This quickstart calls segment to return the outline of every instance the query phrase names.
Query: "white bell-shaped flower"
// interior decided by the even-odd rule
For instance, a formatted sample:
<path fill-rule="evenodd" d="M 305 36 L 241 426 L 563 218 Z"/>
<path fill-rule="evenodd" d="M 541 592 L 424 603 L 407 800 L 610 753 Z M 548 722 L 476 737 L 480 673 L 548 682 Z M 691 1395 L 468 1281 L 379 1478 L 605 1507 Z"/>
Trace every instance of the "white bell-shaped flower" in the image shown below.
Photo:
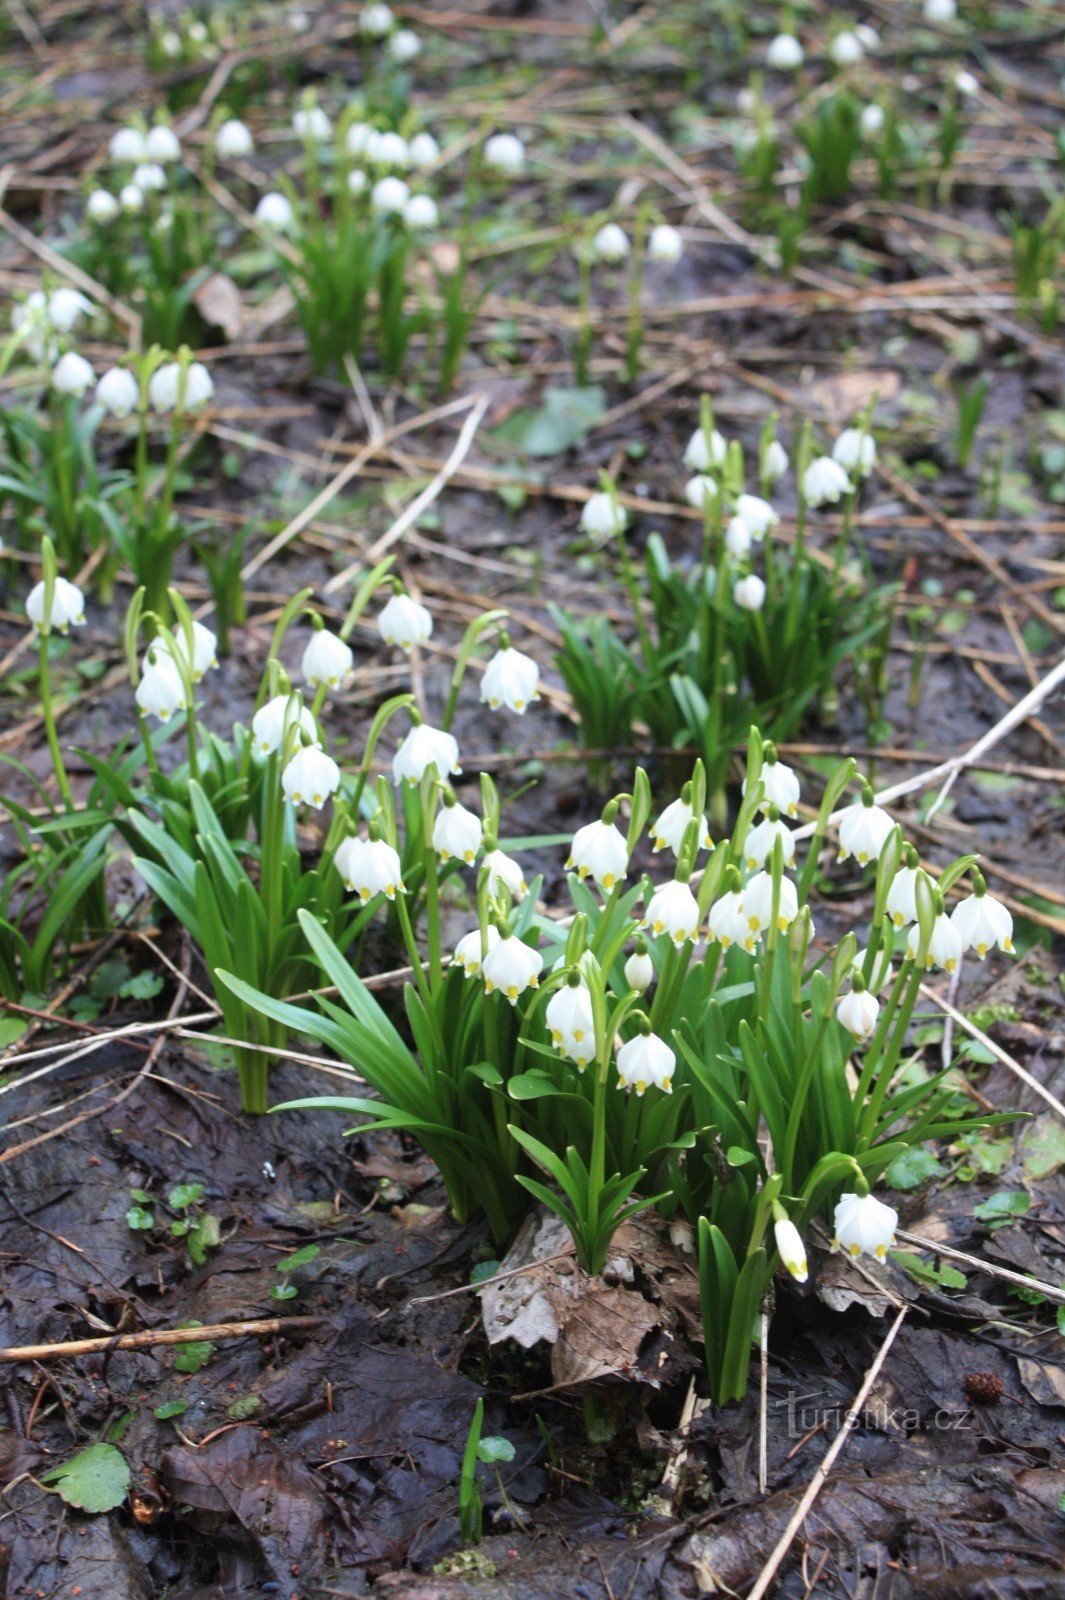
<path fill-rule="evenodd" d="M 764 605 L 766 594 L 765 582 L 755 574 L 749 574 L 735 583 L 733 590 L 733 598 L 737 606 L 744 610 L 753 612 L 761 610 Z"/>
<path fill-rule="evenodd" d="M 761 497 L 745 493 L 738 496 L 736 504 L 736 513 L 746 525 L 755 540 L 762 540 L 768 531 L 780 521 L 779 515 L 768 501 Z"/>
<path fill-rule="evenodd" d="M 317 724 L 311 711 L 298 697 L 289 693 L 277 695 L 267 702 L 254 714 L 251 725 L 253 748 L 258 755 L 265 757 L 276 752 L 281 746 L 287 725 L 292 728 L 299 727 L 300 737 L 318 741 Z"/>
<path fill-rule="evenodd" d="M 149 129 L 145 139 L 145 154 L 149 161 L 165 164 L 180 160 L 181 156 L 180 141 L 172 128 L 165 124 L 157 124 Z"/>
<path fill-rule="evenodd" d="M 482 967 L 486 993 L 500 992 L 513 1006 L 527 989 L 538 987 L 543 957 L 515 935 L 501 935 L 485 959 Z"/>
<path fill-rule="evenodd" d="M 772 919 L 773 891 L 773 875 L 766 871 L 760 871 L 751 878 L 743 890 L 743 904 L 749 933 L 756 936 L 769 927 Z M 777 924 L 779 932 L 784 932 L 798 915 L 798 903 L 796 886 L 790 879 L 784 876 L 781 880 L 777 913 Z"/>
<path fill-rule="evenodd" d="M 149 403 L 157 413 L 166 414 L 179 408 L 184 412 L 195 411 L 209 402 L 214 392 L 214 385 L 208 369 L 200 362 L 188 362 L 183 381 L 180 362 L 163 363 L 152 375 L 148 389 Z"/>
<path fill-rule="evenodd" d="M 58 575 L 55 580 L 49 616 L 45 616 L 46 585 L 42 580 L 31 589 L 26 601 L 26 615 L 37 630 L 46 631 L 57 631 L 62 634 L 66 634 L 70 626 L 81 626 L 85 624 L 85 602 L 83 594 L 79 587 Z"/>
<path fill-rule="evenodd" d="M 250 131 L 244 123 L 238 119 L 228 119 L 219 125 L 215 134 L 215 150 L 218 157 L 224 160 L 236 159 L 251 154 L 254 148 L 254 142 Z"/>
<path fill-rule="evenodd" d="M 793 769 L 778 759 L 770 759 L 768 755 L 761 768 L 760 779 L 763 791 L 759 806 L 759 810 L 766 811 L 774 804 L 781 814 L 793 817 L 798 816 L 798 804 L 801 794 L 799 779 Z M 747 783 L 744 779 L 743 794 L 747 792 Z"/>
<path fill-rule="evenodd" d="M 924 962 L 926 971 L 935 968 L 951 973 L 955 971 L 962 957 L 964 947 L 961 933 L 945 913 L 938 912 L 933 923 L 932 932 Z M 921 940 L 921 928 L 916 922 L 910 929 L 907 939 L 907 955 L 912 958 L 917 957 Z"/>
<path fill-rule="evenodd" d="M 886 910 L 895 928 L 899 929 L 917 921 L 916 886 L 919 867 L 902 867 L 896 874 L 888 890 L 886 901 Z"/>
<path fill-rule="evenodd" d="M 575 833 L 565 865 L 567 871 L 576 870 L 581 880 L 590 875 L 604 892 L 610 892 L 624 877 L 628 868 L 629 857 L 626 838 L 613 822 L 600 819 L 583 826 Z"/>
<path fill-rule="evenodd" d="M 789 460 L 786 450 L 775 438 L 766 445 L 761 464 L 761 475 L 767 485 L 774 485 L 788 472 Z"/>
<path fill-rule="evenodd" d="M 641 1032 L 621 1046 L 617 1054 L 616 1063 L 620 1087 L 633 1090 L 641 1098 L 649 1087 L 653 1086 L 665 1093 L 672 1093 L 672 1080 L 676 1064 L 675 1053 L 667 1043 L 652 1032 Z"/>
<path fill-rule="evenodd" d="M 676 857 L 680 853 L 686 833 L 694 817 L 694 807 L 682 796 L 666 807 L 650 828 L 653 852 L 657 853 L 668 847 Z M 705 850 L 712 849 L 712 840 L 705 815 L 700 819 L 698 849 Z"/>
<path fill-rule="evenodd" d="M 850 991 L 839 999 L 836 1008 L 836 1016 L 844 1028 L 858 1040 L 868 1040 L 876 1030 L 880 1007 L 875 995 L 863 986 L 859 988 L 856 983 Z"/>
<path fill-rule="evenodd" d="M 382 178 L 374 184 L 371 194 L 371 207 L 377 215 L 397 215 L 403 212 L 410 198 L 410 190 L 405 181 L 393 175 Z"/>
<path fill-rule="evenodd" d="M 795 70 L 803 64 L 804 54 L 802 46 L 795 36 L 787 33 L 780 33 L 773 38 L 766 51 L 766 64 L 774 70 L 783 71 Z"/>
<path fill-rule="evenodd" d="M 397 132 L 390 130 L 381 132 L 375 140 L 371 141 L 372 158 L 375 164 L 382 167 L 406 170 L 410 167 L 409 145 L 406 139 Z"/>
<path fill-rule="evenodd" d="M 438 162 L 441 153 L 439 144 L 433 135 L 426 130 L 414 135 L 409 143 L 409 153 L 411 166 L 419 171 L 428 171 Z"/>
<path fill-rule="evenodd" d="M 978 886 L 976 892 L 961 899 L 951 913 L 951 921 L 961 938 L 964 949 L 972 949 L 982 961 L 990 949 L 996 946 L 1005 953 L 1013 953 L 1013 919 L 1007 907 Z"/>
<path fill-rule="evenodd" d="M 870 140 L 876 139 L 883 130 L 885 123 L 885 114 L 883 109 L 877 102 L 871 102 L 864 107 L 859 118 L 859 130 L 863 138 Z M 833 453 L 836 459 L 840 459 L 834 449 Z"/>
<path fill-rule="evenodd" d="M 100 226 L 107 226 L 117 218 L 120 213 L 120 207 L 117 198 L 107 190 L 98 189 L 91 192 L 87 197 L 85 210 L 88 220 Z"/>
<path fill-rule="evenodd" d="M 846 30 L 835 35 L 829 45 L 829 56 L 837 66 L 845 66 L 854 64 L 864 56 L 864 47 L 854 31 Z"/>
<path fill-rule="evenodd" d="M 298 108 L 293 116 L 292 125 L 295 132 L 301 138 L 314 142 L 323 143 L 332 137 L 332 126 L 329 116 L 320 106 L 311 105 Z"/>
<path fill-rule="evenodd" d="M 495 710 L 502 707 L 522 715 L 531 703 L 539 699 L 539 666 L 532 657 L 506 644 L 495 653 L 487 665 L 481 681 L 480 699 Z"/>
<path fill-rule="evenodd" d="M 301 669 L 304 679 L 311 688 L 326 687 L 332 689 L 342 686 L 352 672 L 354 661 L 353 653 L 347 643 L 337 635 L 321 627 L 314 631 L 304 650 L 301 661 Z"/>
<path fill-rule="evenodd" d="M 706 430 L 700 426 L 692 435 L 685 449 L 683 463 L 692 472 L 704 474 L 718 470 L 724 466 L 727 456 L 727 442 L 717 429 L 711 429 L 708 441 Z"/>
<path fill-rule="evenodd" d="M 871 433 L 864 429 L 852 427 L 844 430 L 835 441 L 832 452 L 832 458 L 852 482 L 868 476 L 872 471 L 877 459 L 876 443 Z"/>
<path fill-rule="evenodd" d="M 808 1266 L 805 1246 L 799 1231 L 790 1219 L 784 1217 L 774 1221 L 774 1242 L 782 1263 L 791 1276 L 802 1284 L 808 1280 Z"/>
<path fill-rule="evenodd" d="M 683 256 L 684 243 L 681 233 L 669 224 L 658 224 L 652 228 L 647 240 L 647 255 L 650 260 L 665 264 L 675 264 Z"/>
<path fill-rule="evenodd" d="M 498 847 L 485 854 L 481 867 L 487 873 L 486 884 L 487 894 L 498 897 L 502 889 L 506 889 L 515 901 L 522 899 L 529 890 L 520 864 Z"/>
<path fill-rule="evenodd" d="M 465 977 L 472 978 L 480 975 L 482 966 L 481 956 L 482 950 L 481 932 L 479 928 L 475 928 L 458 941 L 453 954 L 451 964 L 463 968 Z M 490 952 L 498 944 L 500 935 L 494 925 L 489 924 L 486 931 L 486 951 Z"/>
<path fill-rule="evenodd" d="M 192 660 L 188 667 L 194 684 L 200 682 L 208 671 L 218 667 L 216 635 L 202 623 L 193 619 L 191 624 L 192 640 Z M 181 624 L 176 624 L 172 630 L 176 651 L 181 658 L 185 656 L 187 643 L 184 628 Z"/>
<path fill-rule="evenodd" d="M 699 473 L 687 480 L 684 489 L 685 502 L 694 509 L 704 511 L 715 503 L 721 491 L 717 480 L 704 473 Z"/>
<path fill-rule="evenodd" d="M 121 419 L 131 414 L 138 405 L 139 387 L 135 375 L 125 368 L 113 367 L 103 374 L 95 388 L 95 400 L 113 417 Z"/>
<path fill-rule="evenodd" d="M 943 25 L 955 20 L 957 13 L 956 0 L 923 0 L 922 13 L 925 20 L 934 25 Z"/>
<path fill-rule="evenodd" d="M 389 901 L 394 901 L 397 894 L 405 893 L 400 859 L 396 850 L 383 839 L 367 839 L 353 836 L 344 839 L 337 847 L 334 857 L 335 866 L 348 890 L 356 894 L 364 904 L 382 893 Z"/>
<path fill-rule="evenodd" d="M 727 553 L 737 561 L 744 561 L 749 555 L 753 542 L 751 533 L 747 525 L 740 516 L 734 514 L 725 527 L 725 546 Z"/>
<path fill-rule="evenodd" d="M 438 225 L 439 215 L 437 204 L 430 195 L 416 194 L 411 196 L 403 211 L 404 224 L 413 231 L 419 231 L 433 229 Z"/>
<path fill-rule="evenodd" d="M 52 326 L 59 332 L 70 333 L 83 318 L 93 315 L 95 308 L 93 303 L 80 291 L 67 287 L 62 287 L 53 291 L 48 298 L 47 313 Z"/>
<path fill-rule="evenodd" d="M 861 1197 L 852 1191 L 842 1195 L 835 1208 L 833 1230 L 832 1249 L 843 1251 L 855 1259 L 864 1254 L 883 1262 L 888 1249 L 894 1244 L 898 1215 L 894 1209 L 879 1201 L 870 1192 Z"/>
<path fill-rule="evenodd" d="M 776 840 L 781 839 L 784 865 L 788 868 L 795 868 L 795 845 L 793 833 L 781 819 L 768 816 L 750 830 L 744 843 L 743 852 L 748 870 L 752 872 L 763 867 L 772 856 Z"/>
<path fill-rule="evenodd" d="M 142 190 L 132 183 L 126 183 L 121 189 L 118 196 L 121 211 L 128 215 L 137 215 L 144 207 L 144 196 Z"/>
<path fill-rule="evenodd" d="M 553 993 L 547 1004 L 545 1016 L 552 1043 L 561 1054 L 582 1069 L 595 1057 L 596 1045 L 592 1002 L 589 990 L 583 983 L 567 983 Z"/>
<path fill-rule="evenodd" d="M 843 861 L 853 856 L 862 867 L 878 859 L 895 825 L 888 812 L 873 802 L 868 794 L 861 800 L 843 809 L 837 820 L 839 844 L 838 860 Z"/>
<path fill-rule="evenodd" d="M 393 758 L 393 774 L 396 782 L 406 781 L 413 784 L 420 783 L 430 765 L 435 767 L 437 777 L 442 780 L 461 771 L 457 741 L 449 732 L 433 728 L 423 723 L 417 723 L 410 729 Z"/>
<path fill-rule="evenodd" d="M 802 480 L 803 497 L 811 508 L 819 508 L 827 504 L 835 504 L 853 488 L 850 480 L 844 469 L 832 457 L 822 456 L 813 460 L 805 470 Z"/>
<path fill-rule="evenodd" d="M 734 944 L 752 953 L 756 949 L 760 928 L 751 931 L 743 891 L 735 890 L 727 892 L 712 905 L 708 919 L 708 936 L 711 941 L 719 943 L 724 951 Z"/>
<path fill-rule="evenodd" d="M 404 593 L 394 593 L 383 608 L 377 619 L 378 632 L 386 644 L 399 647 L 408 652 L 416 645 L 424 643 L 431 637 L 433 630 L 433 619 L 428 609 Z"/>
<path fill-rule="evenodd" d="M 167 187 L 167 176 L 163 166 L 156 162 L 145 162 L 138 165 L 131 174 L 130 183 L 143 194 L 162 193 Z"/>
<path fill-rule="evenodd" d="M 655 971 L 652 959 L 645 949 L 637 949 L 632 952 L 625 962 L 624 976 L 629 988 L 639 993 L 645 993 L 654 980 Z"/>
<path fill-rule="evenodd" d="M 580 519 L 580 530 L 596 539 L 610 538 L 625 530 L 628 520 L 625 508 L 608 491 L 597 491 L 590 496 L 583 506 Z"/>
<path fill-rule="evenodd" d="M 168 721 L 173 714 L 186 709 L 187 703 L 184 686 L 179 672 L 169 655 L 161 651 L 153 655 L 143 671 L 135 693 L 135 701 L 140 710 L 156 717 L 162 722 Z"/>
<path fill-rule="evenodd" d="M 317 810 L 321 808 L 340 785 L 340 770 L 336 762 L 321 749 L 309 744 L 297 750 L 282 772 L 282 787 L 285 794 L 294 804 L 306 804 Z"/>
<path fill-rule="evenodd" d="M 641 927 L 657 936 L 666 934 L 678 949 L 686 942 L 698 943 L 700 916 L 698 903 L 688 883 L 672 880 L 655 889 L 648 903 Z"/>
<path fill-rule="evenodd" d="M 270 191 L 262 196 L 255 207 L 254 218 L 264 229 L 279 233 L 285 233 L 293 228 L 295 221 L 295 214 L 291 203 L 286 195 L 278 191 Z"/>
<path fill-rule="evenodd" d="M 118 130 L 110 137 L 108 148 L 110 159 L 115 165 L 133 165 L 145 159 L 147 153 L 145 137 L 141 130 L 133 127 L 127 127 Z"/>
<path fill-rule="evenodd" d="M 371 0 L 371 2 L 363 7 L 359 17 L 359 29 L 368 38 L 380 39 L 386 37 L 392 30 L 395 20 L 394 14 L 389 6 L 382 0 Z"/>
<path fill-rule="evenodd" d="M 481 819 L 473 812 L 459 803 L 451 797 L 451 804 L 446 799 L 435 817 L 431 843 L 443 862 L 455 859 L 470 865 L 474 862 L 482 844 L 483 828 Z"/>
<path fill-rule="evenodd" d="M 67 351 L 56 363 L 51 372 L 51 385 L 58 394 L 80 397 L 85 394 L 94 381 L 94 373 L 91 364 L 77 352 Z"/>
<path fill-rule="evenodd" d="M 521 140 L 517 136 L 506 133 L 492 135 L 486 140 L 483 150 L 483 159 L 486 166 L 499 174 L 512 177 L 521 173 L 525 164 L 525 150 Z"/>
<path fill-rule="evenodd" d="M 399 64 L 409 64 L 421 54 L 422 44 L 419 35 L 412 29 L 404 28 L 396 31 L 389 40 L 388 51 L 392 58 Z"/>
<path fill-rule="evenodd" d="M 978 95 L 980 91 L 980 82 L 970 71 L 962 70 L 955 73 L 953 79 L 953 86 L 960 95 L 967 97 L 972 97 Z"/>

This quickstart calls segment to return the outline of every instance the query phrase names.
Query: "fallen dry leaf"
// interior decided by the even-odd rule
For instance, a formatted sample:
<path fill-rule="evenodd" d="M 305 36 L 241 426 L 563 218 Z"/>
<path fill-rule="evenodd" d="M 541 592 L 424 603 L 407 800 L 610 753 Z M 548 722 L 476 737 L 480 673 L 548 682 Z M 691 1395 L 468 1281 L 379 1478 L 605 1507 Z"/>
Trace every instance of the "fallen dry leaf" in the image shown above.
<path fill-rule="evenodd" d="M 194 306 L 208 326 L 219 329 L 228 341 L 234 341 L 240 336 L 244 325 L 243 307 L 239 291 L 231 278 L 221 272 L 212 272 L 196 289 L 192 298 Z"/>
<path fill-rule="evenodd" d="M 899 374 L 890 368 L 869 371 L 838 374 L 819 380 L 812 385 L 811 398 L 824 410 L 828 424 L 836 428 L 847 424 L 876 398 L 881 404 L 894 398 L 900 390 Z"/>

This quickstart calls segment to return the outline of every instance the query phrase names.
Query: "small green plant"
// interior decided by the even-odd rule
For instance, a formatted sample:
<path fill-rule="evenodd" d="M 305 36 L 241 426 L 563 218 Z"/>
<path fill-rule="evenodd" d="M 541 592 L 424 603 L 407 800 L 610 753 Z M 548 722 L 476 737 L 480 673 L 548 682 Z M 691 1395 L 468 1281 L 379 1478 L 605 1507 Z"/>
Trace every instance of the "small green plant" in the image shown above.
<path fill-rule="evenodd" d="M 478 1399 L 468 1433 L 461 1467 L 459 1489 L 459 1514 L 461 1539 L 464 1545 L 480 1543 L 483 1533 L 483 1504 L 477 1473 L 478 1465 L 489 1465 L 493 1468 L 502 1502 L 513 1514 L 514 1509 L 507 1497 L 500 1469 L 501 1463 L 512 1462 L 515 1457 L 515 1449 L 512 1443 L 503 1436 L 486 1436 L 482 1434 L 484 1410 L 484 1399 Z"/>
<path fill-rule="evenodd" d="M 292 1274 L 315 1261 L 320 1253 L 320 1246 L 310 1244 L 295 1251 L 276 1264 L 275 1269 L 280 1276 L 280 1282 L 271 1287 L 270 1296 L 276 1300 L 285 1302 L 295 1299 L 299 1293 L 299 1286 L 292 1281 Z"/>
<path fill-rule="evenodd" d="M 964 470 L 968 467 L 977 431 L 982 417 L 989 388 L 989 380 L 982 376 L 967 386 L 959 383 L 955 387 L 954 392 L 957 409 L 957 419 L 955 433 L 955 452 L 959 466 Z"/>
<path fill-rule="evenodd" d="M 125 1216 L 131 1231 L 148 1233 L 165 1226 L 171 1238 L 184 1240 L 190 1261 L 195 1266 L 203 1266 L 209 1253 L 221 1244 L 221 1225 L 218 1216 L 204 1209 L 201 1203 L 204 1187 L 201 1182 L 174 1185 L 163 1200 L 140 1188 L 130 1191 L 131 1205 Z M 157 1211 L 161 1206 L 167 1215 L 160 1219 Z"/>

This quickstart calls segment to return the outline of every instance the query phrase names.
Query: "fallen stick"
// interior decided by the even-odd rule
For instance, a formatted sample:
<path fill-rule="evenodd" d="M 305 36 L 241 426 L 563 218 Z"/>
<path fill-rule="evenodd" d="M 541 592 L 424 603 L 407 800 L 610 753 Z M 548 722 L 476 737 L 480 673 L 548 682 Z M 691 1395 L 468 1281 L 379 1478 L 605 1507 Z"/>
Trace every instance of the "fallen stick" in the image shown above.
<path fill-rule="evenodd" d="M 327 1319 L 320 1316 L 303 1316 L 281 1317 L 161 1330 L 149 1330 L 123 1335 L 103 1336 L 71 1341 L 0 1349 L 0 1362 L 7 1363 L 50 1360 L 97 1353 L 237 1338 L 251 1336 L 261 1337 L 319 1325 Z"/>

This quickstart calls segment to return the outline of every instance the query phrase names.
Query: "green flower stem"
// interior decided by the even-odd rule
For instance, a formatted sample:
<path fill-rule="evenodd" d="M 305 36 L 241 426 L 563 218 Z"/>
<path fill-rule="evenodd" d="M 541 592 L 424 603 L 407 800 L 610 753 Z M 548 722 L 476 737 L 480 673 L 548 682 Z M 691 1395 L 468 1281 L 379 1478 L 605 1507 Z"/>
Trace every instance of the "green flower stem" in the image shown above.
<path fill-rule="evenodd" d="M 434 993 L 439 990 L 443 980 L 441 942 L 441 926 L 437 853 L 431 845 L 433 823 L 431 803 L 424 783 L 420 793 L 426 892 L 427 918 L 426 932 L 430 965 L 430 983 Z"/>
<path fill-rule="evenodd" d="M 74 810 L 74 801 L 59 744 L 51 691 L 48 655 L 50 632 L 41 631 L 39 642 L 39 676 L 41 707 L 48 745 L 58 785 L 68 813 Z"/>
<path fill-rule="evenodd" d="M 870 1141 L 892 1083 L 905 1039 L 919 995 L 923 974 L 915 958 L 909 985 L 898 1014 L 894 1021 L 884 1057 L 879 1067 L 875 1084 L 863 1110 L 859 1127 L 859 1134 L 863 1147 Z"/>

